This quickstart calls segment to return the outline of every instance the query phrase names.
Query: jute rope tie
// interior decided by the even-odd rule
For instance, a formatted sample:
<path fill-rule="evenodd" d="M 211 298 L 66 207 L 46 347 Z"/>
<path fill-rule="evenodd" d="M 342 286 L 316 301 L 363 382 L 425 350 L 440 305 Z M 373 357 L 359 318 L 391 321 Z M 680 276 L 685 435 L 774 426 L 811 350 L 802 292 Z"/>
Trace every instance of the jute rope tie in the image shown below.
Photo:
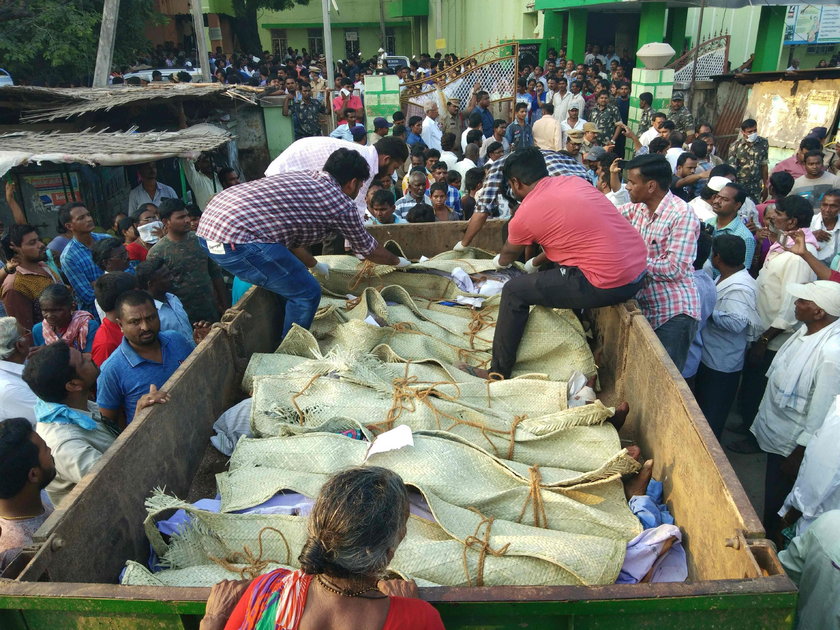
<path fill-rule="evenodd" d="M 464 348 L 451 344 L 422 331 L 415 329 L 411 322 L 396 322 L 388 325 L 393 329 L 395 333 L 400 333 L 420 335 L 433 339 L 438 343 L 445 345 L 456 352 L 459 360 L 464 362 L 475 361 L 478 367 L 482 368 L 487 365 L 489 359 L 479 360 L 473 356 L 476 353 L 488 354 L 485 350 L 470 348 Z"/>
<path fill-rule="evenodd" d="M 478 550 L 475 586 L 484 586 L 484 567 L 486 558 L 488 554 L 494 557 L 500 557 L 506 554 L 510 546 L 510 542 L 498 549 L 490 547 L 491 529 L 495 518 L 485 516 L 475 508 L 468 508 L 481 517 L 473 534 L 465 538 L 462 560 L 468 586 L 474 585 L 470 574 L 468 560 L 468 549 Z"/>
<path fill-rule="evenodd" d="M 209 556 L 211 560 L 229 572 L 238 573 L 242 579 L 252 579 L 262 574 L 270 563 L 280 564 L 280 562 L 263 557 L 264 552 L 262 535 L 267 531 L 272 531 L 279 535 L 286 548 L 286 561 L 281 564 L 291 565 L 291 551 L 289 543 L 281 531 L 275 528 L 267 526 L 261 529 L 258 534 L 258 553 L 256 557 L 247 545 L 243 545 L 243 551 L 228 551 L 224 558 Z M 234 565 L 246 565 L 241 568 Z"/>
<path fill-rule="evenodd" d="M 541 475 L 538 464 L 529 468 L 530 476 L 530 485 L 529 494 L 523 506 L 519 516 L 517 522 L 521 523 L 529 505 L 532 505 L 533 511 L 533 525 L 536 527 L 548 528 L 547 517 L 541 491 Z"/>
<path fill-rule="evenodd" d="M 378 265 L 369 260 L 365 260 L 355 274 L 349 286 L 349 290 L 353 291 L 364 281 L 377 277 L 376 269 Z"/>
<path fill-rule="evenodd" d="M 493 340 L 488 340 L 478 336 L 478 333 L 488 328 L 494 328 L 496 324 L 485 311 L 473 308 L 469 311 L 471 318 L 468 327 L 468 331 L 463 333 L 469 337 L 469 343 L 471 348 L 475 348 L 475 339 L 491 345 Z"/>

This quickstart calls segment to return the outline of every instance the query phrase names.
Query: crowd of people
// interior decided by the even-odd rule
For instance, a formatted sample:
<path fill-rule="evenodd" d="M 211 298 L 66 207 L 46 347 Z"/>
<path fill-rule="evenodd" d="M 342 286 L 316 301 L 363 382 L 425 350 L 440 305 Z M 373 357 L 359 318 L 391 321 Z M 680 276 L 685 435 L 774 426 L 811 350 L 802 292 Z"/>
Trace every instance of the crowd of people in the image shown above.
<path fill-rule="evenodd" d="M 504 284 L 489 371 L 509 378 L 532 305 L 581 310 L 635 300 L 670 358 L 692 388 L 716 438 L 723 440 L 724 427 L 744 437 L 724 444 L 736 453 L 767 453 L 764 524 L 775 538 L 796 512 L 780 513 L 804 459 L 840 391 L 840 154 L 825 149 L 827 130 L 818 126 L 802 139 L 795 154 L 771 167 L 767 143 L 754 119 L 745 119 L 726 155 L 718 155 L 713 126 L 694 119 L 681 92 L 674 92 L 666 112 L 652 110 L 653 94 L 641 93 L 641 124 L 628 124 L 631 59 L 594 45 L 580 61 L 552 49 L 541 65 L 521 67 L 509 120 L 498 116 L 488 93 L 477 84 L 467 105 L 444 98 L 428 98 L 421 117 L 398 112 L 373 120 L 370 143 L 358 83 L 378 65 L 353 59 L 338 66 L 336 93 L 326 101 L 321 66 L 305 50 L 261 59 L 213 54 L 216 79 L 227 83 L 249 82 L 286 93 L 283 113 L 294 118 L 295 142 L 269 165 L 264 178 L 243 183 L 234 169 L 215 169 L 209 155 L 180 162 L 196 203 L 187 206 L 173 188 L 158 180 L 155 164 L 141 165 L 126 208 L 117 210 L 107 232 L 97 228 L 86 204 L 77 201 L 60 207 L 58 236 L 45 245 L 37 228 L 27 222 L 10 183 L 5 194 L 16 221 L 3 236 L 2 297 L 6 317 L 0 318 L 0 470 L 0 549 L 4 564 L 83 477 L 139 412 L 169 400 L 164 384 L 247 288 L 256 284 L 281 296 L 285 305 L 282 331 L 312 324 L 329 267 L 314 255 L 349 251 L 371 263 L 403 268 L 413 263 L 386 250 L 364 227 L 368 225 L 468 220 L 463 238 L 452 248 L 465 251 L 490 218 L 510 218 L 506 239 L 494 261 L 500 270 L 520 259 L 528 272 Z M 395 71 L 403 83 L 426 80 L 440 71 L 460 73 L 472 63 L 452 55 L 425 56 Z M 328 106 L 336 112 L 339 125 L 327 136 L 320 120 Z M 742 425 L 726 425 L 736 400 Z M 487 378 L 489 373 L 464 365 L 462 369 Z"/>

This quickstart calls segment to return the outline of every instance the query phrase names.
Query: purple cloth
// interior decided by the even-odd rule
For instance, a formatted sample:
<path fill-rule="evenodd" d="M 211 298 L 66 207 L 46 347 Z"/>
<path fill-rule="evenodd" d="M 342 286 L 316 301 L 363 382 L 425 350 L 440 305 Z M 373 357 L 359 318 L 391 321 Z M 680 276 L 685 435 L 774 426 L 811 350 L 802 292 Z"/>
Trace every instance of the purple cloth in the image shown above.
<path fill-rule="evenodd" d="M 674 525 L 664 524 L 654 528 L 645 530 L 635 538 L 628 543 L 627 551 L 624 563 L 616 583 L 639 583 L 653 568 L 651 582 L 680 582 L 685 581 L 688 575 L 685 550 L 681 544 L 682 537 L 680 529 Z M 660 556 L 665 545 L 673 536 L 676 540 L 666 554 Z"/>

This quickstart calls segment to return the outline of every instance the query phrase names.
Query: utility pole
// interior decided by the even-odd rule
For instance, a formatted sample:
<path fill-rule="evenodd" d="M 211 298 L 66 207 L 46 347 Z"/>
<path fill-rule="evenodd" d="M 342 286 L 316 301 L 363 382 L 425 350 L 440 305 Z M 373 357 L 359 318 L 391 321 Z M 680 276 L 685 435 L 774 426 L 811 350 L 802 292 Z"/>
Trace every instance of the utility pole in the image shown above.
<path fill-rule="evenodd" d="M 329 109 L 331 118 L 334 126 L 335 122 L 331 96 L 333 92 L 335 84 L 332 43 L 330 13 L 329 15 L 330 5 L 330 0 L 322 0 L 322 16 L 324 36 L 324 52 L 326 60 L 327 85 L 328 89 L 326 97 L 326 103 Z"/>
<path fill-rule="evenodd" d="M 111 70 L 117 22 L 119 11 L 120 0 L 105 0 L 103 9 L 103 13 L 98 46 L 97 57 L 93 78 L 93 87 L 107 87 L 109 74 Z"/>
<path fill-rule="evenodd" d="M 197 53 L 199 58 L 197 61 L 201 71 L 201 81 L 204 83 L 210 83 L 210 73 L 207 43 L 205 36 L 204 20 L 202 12 L 202 5 L 201 0 L 190 0 L 191 11 L 193 19 L 194 33 L 195 31 Z"/>
<path fill-rule="evenodd" d="M 388 51 L 386 44 L 386 32 L 385 21 L 384 0 L 379 0 L 379 10 L 380 32 L 380 47 L 384 49 L 387 54 L 395 54 L 395 51 Z"/>

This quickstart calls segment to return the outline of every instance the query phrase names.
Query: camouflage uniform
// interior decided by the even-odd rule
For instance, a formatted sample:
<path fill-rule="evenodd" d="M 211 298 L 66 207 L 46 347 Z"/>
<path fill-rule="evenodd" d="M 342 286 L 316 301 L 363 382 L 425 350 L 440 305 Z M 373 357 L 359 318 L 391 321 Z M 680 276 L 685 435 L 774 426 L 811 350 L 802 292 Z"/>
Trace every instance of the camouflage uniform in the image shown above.
<path fill-rule="evenodd" d="M 669 109 L 667 116 L 667 119 L 674 122 L 676 130 L 688 135 L 689 134 L 693 134 L 695 129 L 695 121 L 693 116 L 687 107 L 684 105 L 676 111 Z"/>
<path fill-rule="evenodd" d="M 640 119 L 639 123 L 639 127 L 637 135 L 640 135 L 647 131 L 652 125 L 652 115 L 654 111 L 652 107 L 648 107 L 647 109 L 643 110 Z"/>
<path fill-rule="evenodd" d="M 162 258 L 172 273 L 172 292 L 181 300 L 191 323 L 202 320 L 213 322 L 219 321 L 219 313 L 216 305 L 213 278 L 221 277 L 221 272 L 217 264 L 211 260 L 205 250 L 200 246 L 195 233 L 191 232 L 181 242 L 175 242 L 164 236 L 152 247 L 148 254 L 148 259 Z"/>
<path fill-rule="evenodd" d="M 769 144 L 767 139 L 759 136 L 754 143 L 747 142 L 743 137 L 739 137 L 730 147 L 727 162 L 737 169 L 737 182 L 745 187 L 750 195 L 756 202 L 760 201 L 760 197 L 763 184 L 761 166 L 768 164 L 768 156 Z"/>
<path fill-rule="evenodd" d="M 599 140 L 603 145 L 612 144 L 616 126 L 617 123 L 622 121 L 620 112 L 616 106 L 608 104 L 603 110 L 596 106 L 593 108 L 589 116 L 588 121 L 596 124 L 599 128 Z"/>

